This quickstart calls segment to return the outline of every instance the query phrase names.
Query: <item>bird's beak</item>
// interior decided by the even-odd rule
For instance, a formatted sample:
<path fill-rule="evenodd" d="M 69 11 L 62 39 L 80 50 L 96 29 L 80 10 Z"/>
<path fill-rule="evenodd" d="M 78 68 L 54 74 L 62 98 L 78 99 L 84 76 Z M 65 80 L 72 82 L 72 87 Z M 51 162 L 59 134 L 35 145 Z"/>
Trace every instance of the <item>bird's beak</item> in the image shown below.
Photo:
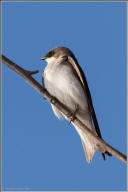
<path fill-rule="evenodd" d="M 46 59 L 45 55 L 44 57 L 40 58 L 40 60 L 45 60 Z"/>

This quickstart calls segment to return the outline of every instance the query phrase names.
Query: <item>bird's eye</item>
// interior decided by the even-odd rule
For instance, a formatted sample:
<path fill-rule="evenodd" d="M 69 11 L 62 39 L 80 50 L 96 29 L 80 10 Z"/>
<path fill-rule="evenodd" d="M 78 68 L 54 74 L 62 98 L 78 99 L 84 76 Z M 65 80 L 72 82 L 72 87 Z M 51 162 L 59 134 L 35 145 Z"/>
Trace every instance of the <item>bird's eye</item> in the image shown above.
<path fill-rule="evenodd" d="M 52 57 L 54 55 L 54 51 L 50 51 L 47 55 L 47 57 Z"/>

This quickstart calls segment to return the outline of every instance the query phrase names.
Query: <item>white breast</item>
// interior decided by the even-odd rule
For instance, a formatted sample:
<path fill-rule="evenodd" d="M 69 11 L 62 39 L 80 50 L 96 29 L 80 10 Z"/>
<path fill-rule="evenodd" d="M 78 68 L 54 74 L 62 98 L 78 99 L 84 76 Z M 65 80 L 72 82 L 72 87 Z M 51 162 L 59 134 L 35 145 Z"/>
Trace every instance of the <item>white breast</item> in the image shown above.
<path fill-rule="evenodd" d="M 75 110 L 76 105 L 79 105 L 80 110 L 85 111 L 88 109 L 87 101 L 85 93 L 80 83 L 72 71 L 68 63 L 67 66 L 65 62 L 65 64 L 60 64 L 60 62 L 56 60 L 51 60 L 45 69 L 44 74 L 44 84 L 49 93 L 54 96 L 64 104 L 69 107 L 71 108 L 69 109 Z"/>

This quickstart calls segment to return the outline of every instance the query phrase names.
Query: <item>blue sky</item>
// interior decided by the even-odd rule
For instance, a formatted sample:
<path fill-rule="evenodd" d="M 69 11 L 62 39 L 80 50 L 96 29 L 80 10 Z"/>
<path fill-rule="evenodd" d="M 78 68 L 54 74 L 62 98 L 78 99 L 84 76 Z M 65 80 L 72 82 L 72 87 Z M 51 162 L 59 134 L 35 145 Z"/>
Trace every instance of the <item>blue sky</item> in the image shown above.
<path fill-rule="evenodd" d="M 120 2 L 89 2 L 73 2 L 57 2 L 34 2 L 4 2 L 2 5 L 2 50 L 3 54 L 25 69 L 30 70 L 38 69 L 40 72 L 34 76 L 41 84 L 41 74 L 46 66 L 45 62 L 40 61 L 40 57 L 44 56 L 49 49 L 59 46 L 65 46 L 71 49 L 75 55 L 87 78 L 100 128 L 104 140 L 126 155 L 126 3 Z M 86 163 L 80 139 L 74 128 L 65 120 L 59 121 L 54 115 L 49 103 L 18 75 L 3 65 L 2 68 L 2 98 L 2 121 L 2 151 L 3 157 L 2 174 L 3 190 L 37 190 L 104 190 L 126 190 L 126 165 L 114 157 L 107 157 L 105 162 L 103 161 L 100 152 L 96 153 L 91 164 Z"/>

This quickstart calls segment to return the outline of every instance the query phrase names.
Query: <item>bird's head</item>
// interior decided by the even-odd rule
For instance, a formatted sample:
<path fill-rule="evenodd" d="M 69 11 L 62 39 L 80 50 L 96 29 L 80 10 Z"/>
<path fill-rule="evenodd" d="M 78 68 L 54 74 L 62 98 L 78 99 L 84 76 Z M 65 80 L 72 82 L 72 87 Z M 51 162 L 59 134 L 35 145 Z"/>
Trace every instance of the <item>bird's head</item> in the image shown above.
<path fill-rule="evenodd" d="M 68 48 L 64 47 L 57 47 L 55 48 L 54 48 L 49 51 L 48 52 L 46 55 L 47 56 L 42 57 L 41 60 L 44 60 L 48 62 L 48 63 L 52 61 L 52 62 L 58 60 L 64 59 L 65 57 L 65 59 L 69 57 L 67 56 L 72 56 L 73 54 Z"/>

